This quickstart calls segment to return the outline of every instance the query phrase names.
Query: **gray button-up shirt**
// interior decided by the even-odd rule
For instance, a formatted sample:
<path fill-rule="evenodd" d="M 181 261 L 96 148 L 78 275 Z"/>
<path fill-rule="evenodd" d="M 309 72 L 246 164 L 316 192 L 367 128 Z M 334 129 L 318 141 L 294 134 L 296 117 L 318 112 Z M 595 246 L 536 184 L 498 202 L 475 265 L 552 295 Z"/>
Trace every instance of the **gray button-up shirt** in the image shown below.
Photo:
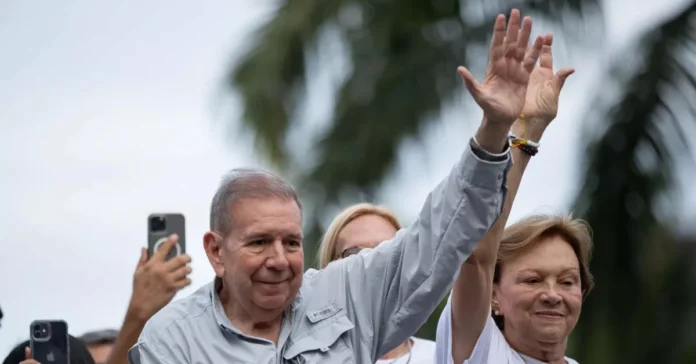
<path fill-rule="evenodd" d="M 286 364 L 329 363 L 373 363 L 382 355 L 402 343 L 419 329 L 450 289 L 463 263 L 500 214 L 505 196 L 505 177 L 511 163 L 508 152 L 500 161 L 485 161 L 476 156 L 469 146 L 449 175 L 429 195 L 416 222 L 398 232 L 393 239 L 353 256 L 332 263 L 322 270 L 311 269 L 306 272 L 298 297 L 286 310 L 278 343 L 246 335 L 232 325 L 223 310 L 213 283 L 204 286 L 188 297 L 169 304 L 148 321 L 137 343 L 129 352 L 129 364 L 223 363 Z"/>

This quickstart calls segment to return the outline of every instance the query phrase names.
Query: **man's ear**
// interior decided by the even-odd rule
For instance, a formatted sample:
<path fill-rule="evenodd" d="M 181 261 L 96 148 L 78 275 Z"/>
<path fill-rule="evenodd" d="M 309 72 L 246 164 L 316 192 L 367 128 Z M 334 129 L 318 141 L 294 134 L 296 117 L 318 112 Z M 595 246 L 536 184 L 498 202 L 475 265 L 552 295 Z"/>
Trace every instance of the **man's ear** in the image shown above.
<path fill-rule="evenodd" d="M 225 270 L 223 262 L 223 250 L 224 239 L 218 234 L 214 232 L 210 231 L 204 234 L 203 241 L 204 245 L 204 249 L 211 265 L 217 277 L 221 277 L 224 276 Z"/>

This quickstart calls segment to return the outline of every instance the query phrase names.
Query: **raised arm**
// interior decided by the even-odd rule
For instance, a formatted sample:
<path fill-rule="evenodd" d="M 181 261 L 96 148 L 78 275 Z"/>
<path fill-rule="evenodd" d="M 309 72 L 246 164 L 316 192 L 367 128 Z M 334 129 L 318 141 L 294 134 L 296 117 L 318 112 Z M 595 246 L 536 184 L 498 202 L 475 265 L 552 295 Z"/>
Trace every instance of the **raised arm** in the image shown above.
<path fill-rule="evenodd" d="M 372 357 L 376 359 L 411 336 L 426 320 L 451 287 L 457 271 L 501 213 L 506 192 L 505 177 L 511 163 L 507 146 L 507 136 L 512 124 L 522 111 L 529 79 L 542 47 L 542 39 L 538 39 L 533 49 L 521 58 L 507 57 L 503 45 L 505 34 L 505 15 L 500 15 L 496 21 L 496 33 L 491 53 L 494 69 L 480 85 L 464 67 L 459 68 L 472 95 L 484 112 L 484 119 L 474 138 L 465 143 L 465 150 L 459 162 L 448 176 L 430 193 L 416 221 L 407 228 L 398 232 L 394 239 L 357 255 L 331 264 L 317 276 L 319 280 L 330 283 L 334 291 L 341 285 L 344 296 L 339 298 L 347 307 L 347 313 L 360 329 L 361 340 L 372 345 Z"/>
<path fill-rule="evenodd" d="M 512 148 L 514 164 L 507 175 L 508 193 L 501 216 L 477 246 L 467 261 L 462 265 L 459 276 L 454 284 L 450 304 L 446 309 L 451 310 L 451 333 L 453 346 L 447 345 L 454 363 L 461 363 L 470 357 L 478 339 L 490 315 L 490 304 L 494 270 L 498 248 L 511 208 L 527 165 L 531 156 L 520 149 Z M 575 71 L 569 68 L 562 69 L 554 75 L 551 49 L 553 38 L 552 34 L 546 34 L 544 38 L 540 62 L 531 74 L 523 113 L 525 120 L 517 120 L 512 128 L 513 134 L 523 139 L 538 142 L 549 124 L 556 116 L 560 91 L 566 78 Z M 525 17 L 521 34 L 527 34 L 531 26 L 531 19 Z M 438 337 L 438 350 L 448 341 Z"/>
<path fill-rule="evenodd" d="M 175 245 L 178 237 L 169 239 L 162 246 L 160 250 L 156 252 L 149 259 L 147 249 L 142 248 L 141 257 L 137 265 L 133 280 L 133 292 L 124 321 L 116 341 L 107 360 L 107 364 L 128 364 L 128 350 L 135 345 L 145 325 L 146 321 L 169 302 L 179 290 L 192 283 L 188 277 L 192 269 L 187 264 L 191 261 L 190 256 L 186 254 L 178 256 L 166 262 L 164 257 Z"/>

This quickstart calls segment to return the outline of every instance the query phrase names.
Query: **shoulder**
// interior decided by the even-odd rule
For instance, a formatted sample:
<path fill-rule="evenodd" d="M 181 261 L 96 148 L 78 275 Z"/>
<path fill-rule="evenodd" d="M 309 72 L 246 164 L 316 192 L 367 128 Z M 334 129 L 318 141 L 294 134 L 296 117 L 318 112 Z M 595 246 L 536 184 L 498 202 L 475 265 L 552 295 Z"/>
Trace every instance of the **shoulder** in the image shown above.
<path fill-rule="evenodd" d="M 205 321 L 215 322 L 212 320 L 204 320 L 208 312 L 212 318 L 212 300 L 210 295 L 212 291 L 212 284 L 207 284 L 188 296 L 179 300 L 173 301 L 159 311 L 152 317 L 147 322 L 143 330 L 139 341 L 147 341 L 165 338 L 172 339 L 172 336 L 184 335 L 187 330 L 194 326 L 198 325 Z"/>
<path fill-rule="evenodd" d="M 567 363 L 568 364 L 580 364 L 577 361 L 571 358 L 567 357 L 565 357 L 565 359 Z"/>
<path fill-rule="evenodd" d="M 473 363 L 489 363 L 508 362 L 509 359 L 515 356 L 515 352 L 507 343 L 502 333 L 496 325 L 492 317 L 489 317 L 476 343 L 468 362 Z M 447 304 L 442 313 L 438 322 L 436 345 L 436 352 L 439 363 L 447 363 L 451 361 L 452 353 L 452 344 L 451 299 L 448 299 Z"/>

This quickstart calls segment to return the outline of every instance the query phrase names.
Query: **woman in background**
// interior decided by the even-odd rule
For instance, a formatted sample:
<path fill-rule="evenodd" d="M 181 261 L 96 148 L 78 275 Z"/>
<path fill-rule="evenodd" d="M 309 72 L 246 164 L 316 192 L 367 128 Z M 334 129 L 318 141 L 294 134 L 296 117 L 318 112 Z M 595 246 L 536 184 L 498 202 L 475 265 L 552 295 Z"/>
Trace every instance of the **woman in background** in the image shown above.
<path fill-rule="evenodd" d="M 348 207 L 337 216 L 330 225 L 322 241 L 319 253 L 319 263 L 321 268 L 326 267 L 330 262 L 359 253 L 362 249 L 375 247 L 382 242 L 392 239 L 401 226 L 399 222 L 392 212 L 386 208 L 365 203 L 361 203 Z M 381 357 L 375 364 L 404 364 L 409 363 L 427 364 L 433 362 L 435 343 L 431 341 L 412 337 Z"/>

